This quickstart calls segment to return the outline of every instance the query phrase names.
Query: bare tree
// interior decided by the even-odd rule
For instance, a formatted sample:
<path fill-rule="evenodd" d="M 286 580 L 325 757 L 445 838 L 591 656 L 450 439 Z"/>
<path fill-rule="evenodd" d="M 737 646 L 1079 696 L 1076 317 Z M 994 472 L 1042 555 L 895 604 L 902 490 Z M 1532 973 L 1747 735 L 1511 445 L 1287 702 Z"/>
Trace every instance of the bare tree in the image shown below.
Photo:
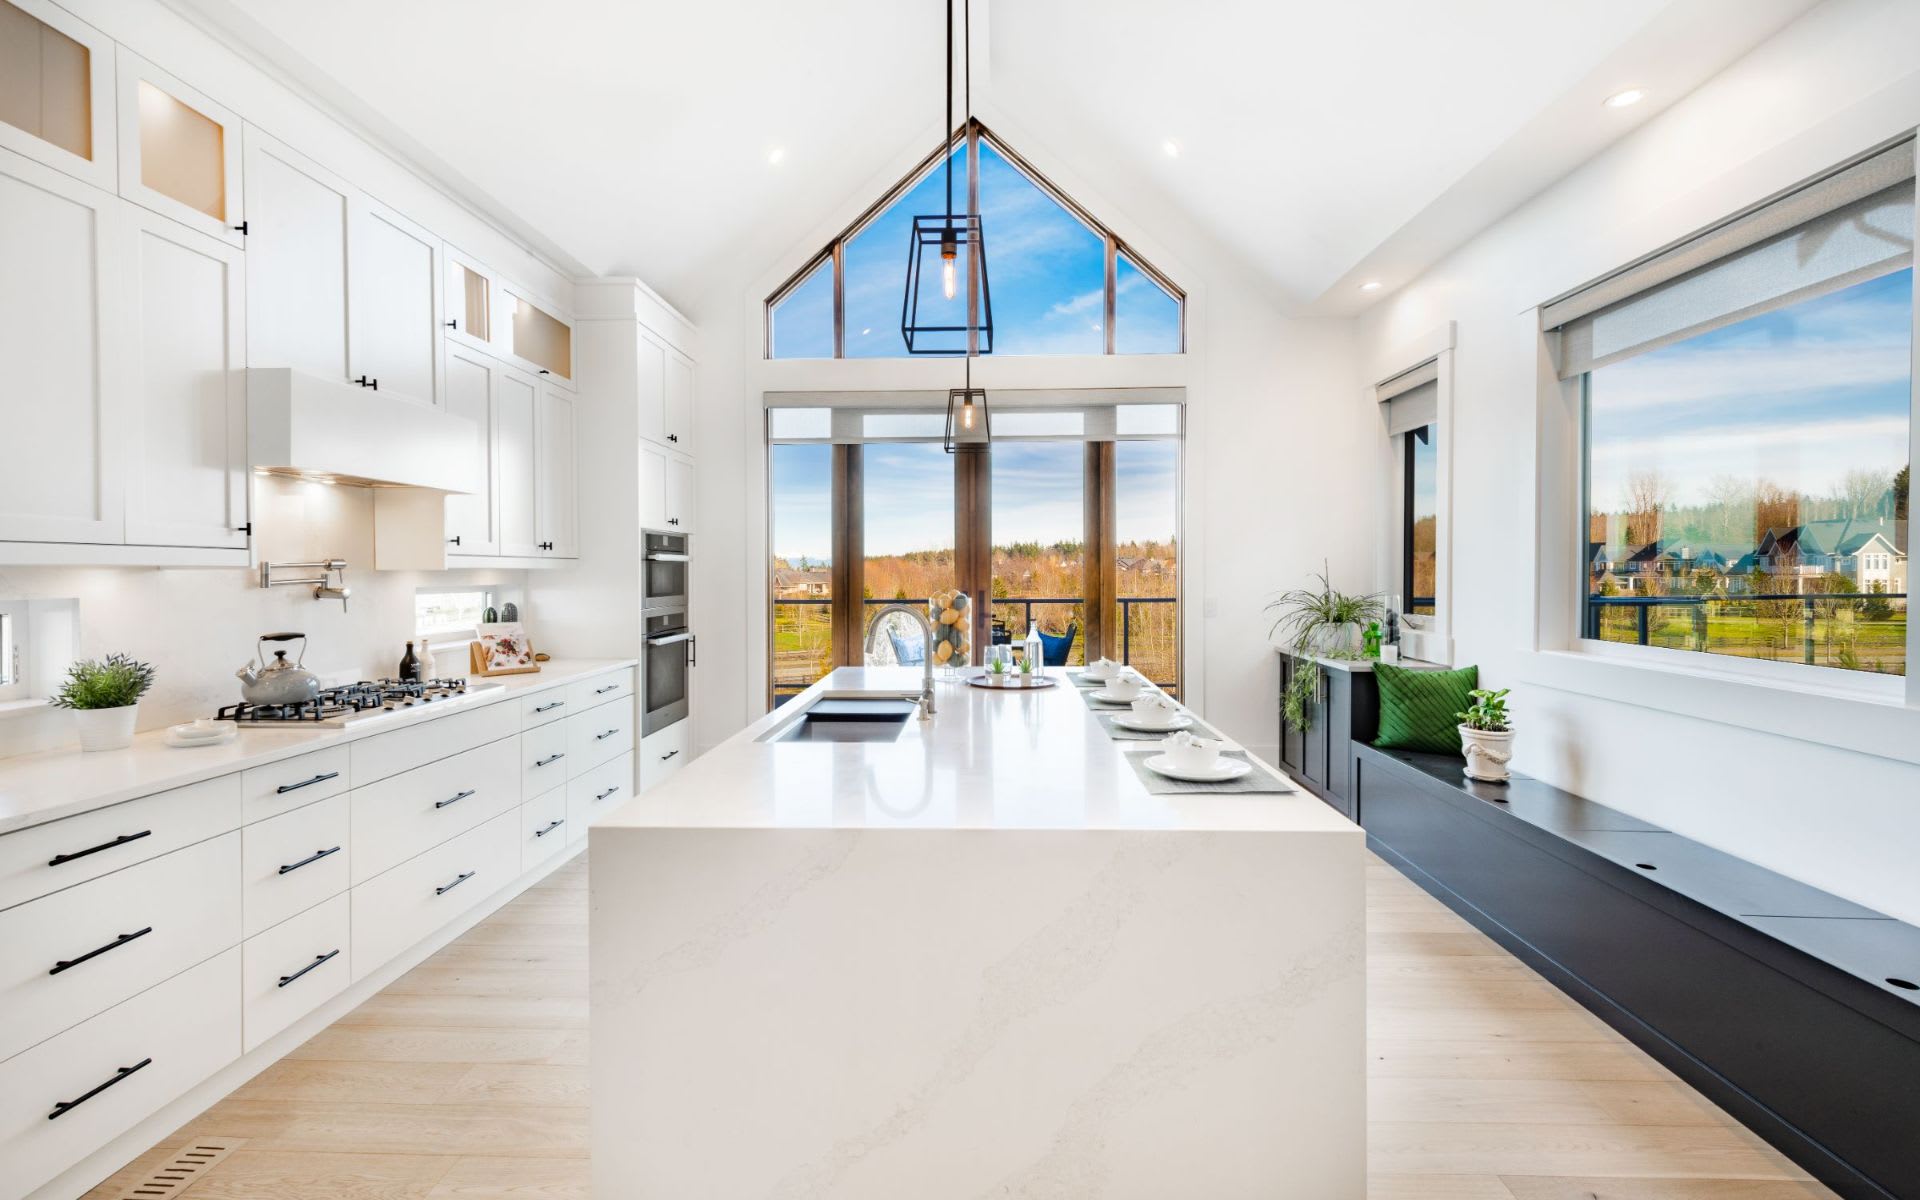
<path fill-rule="evenodd" d="M 1756 545 L 1771 530 L 1783 532 L 1800 524 L 1801 498 L 1797 491 L 1788 489 L 1770 480 L 1762 480 L 1756 486 L 1754 496 L 1754 538 Z"/>
<path fill-rule="evenodd" d="M 1660 536 L 1662 515 L 1672 504 L 1673 488 L 1666 476 L 1658 470 L 1644 470 L 1631 473 L 1625 483 L 1626 495 L 1624 506 L 1627 542 L 1635 547 L 1656 542 Z"/>
<path fill-rule="evenodd" d="M 1755 495 L 1754 485 L 1750 480 L 1730 475 L 1718 475 L 1707 484 L 1706 522 L 1713 540 L 1724 542 L 1739 542 L 1748 537 L 1752 530 Z"/>
<path fill-rule="evenodd" d="M 1835 497 L 1841 516 L 1858 520 L 1865 520 L 1887 515 L 1894 488 L 1892 473 L 1870 469 L 1853 469 L 1847 471 L 1838 485 Z"/>

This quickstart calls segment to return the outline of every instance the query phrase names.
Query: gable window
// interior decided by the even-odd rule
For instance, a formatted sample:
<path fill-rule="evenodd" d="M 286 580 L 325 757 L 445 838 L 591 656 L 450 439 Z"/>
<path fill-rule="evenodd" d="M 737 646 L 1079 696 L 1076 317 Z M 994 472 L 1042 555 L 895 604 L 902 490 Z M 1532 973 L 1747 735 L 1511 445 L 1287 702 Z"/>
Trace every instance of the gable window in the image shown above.
<path fill-rule="evenodd" d="M 1628 645 L 1859 673 L 1907 673 L 1908 486 L 1912 382 L 1914 187 L 1910 142 L 1857 163 L 1626 272 L 1547 308 L 1548 325 L 1560 330 L 1561 374 L 1579 388 L 1582 438 L 1582 636 L 1591 643 Z"/>
<path fill-rule="evenodd" d="M 981 216 L 994 325 L 992 353 L 1004 355 L 1178 354 L 1184 350 L 1184 294 L 1127 245 L 1035 172 L 976 121 L 957 134 L 949 150 L 956 182 L 956 208 L 973 203 Z M 775 359 L 906 357 L 900 330 L 905 251 L 914 215 L 944 211 L 943 155 L 938 150 L 767 300 L 767 356 Z M 967 325 L 968 292 L 964 288 L 950 301 L 930 282 L 919 297 L 922 323 Z M 970 264 L 960 262 L 958 276 L 970 278 Z"/>

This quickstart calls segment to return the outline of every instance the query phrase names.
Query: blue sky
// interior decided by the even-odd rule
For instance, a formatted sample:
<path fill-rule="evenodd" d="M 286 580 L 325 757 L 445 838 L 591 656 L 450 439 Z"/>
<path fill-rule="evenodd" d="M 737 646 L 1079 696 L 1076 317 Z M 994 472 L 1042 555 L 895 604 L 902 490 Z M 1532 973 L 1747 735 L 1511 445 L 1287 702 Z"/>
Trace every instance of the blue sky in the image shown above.
<path fill-rule="evenodd" d="M 1674 506 L 1706 504 L 1730 484 L 1750 486 L 1764 480 L 1810 496 L 1832 495 L 1849 471 L 1872 470 L 1891 475 L 1908 461 L 1913 271 L 1906 269 L 1745 320 L 1599 369 L 1590 377 L 1591 493 L 1594 511 L 1623 511 L 1629 479 L 1638 472 L 1657 471 L 1668 481 Z"/>
<path fill-rule="evenodd" d="M 994 319 L 996 354 L 1101 354 L 1104 346 L 1104 249 L 1102 239 L 1019 172 L 983 139 L 980 144 L 982 222 Z M 904 356 L 905 350 L 899 331 L 912 217 L 945 211 L 944 174 L 936 168 L 846 244 L 846 352 L 848 357 Z M 1178 303 L 1124 257 L 1116 265 L 1116 343 L 1120 353 L 1170 353 L 1179 350 Z M 774 312 L 774 357 L 832 357 L 832 263 L 824 261 Z M 960 289 L 954 302 L 945 302 L 935 271 L 923 274 L 921 323 L 964 324 L 965 264 L 963 254 Z M 964 212 L 966 186 L 964 152 L 955 151 L 955 207 Z"/>

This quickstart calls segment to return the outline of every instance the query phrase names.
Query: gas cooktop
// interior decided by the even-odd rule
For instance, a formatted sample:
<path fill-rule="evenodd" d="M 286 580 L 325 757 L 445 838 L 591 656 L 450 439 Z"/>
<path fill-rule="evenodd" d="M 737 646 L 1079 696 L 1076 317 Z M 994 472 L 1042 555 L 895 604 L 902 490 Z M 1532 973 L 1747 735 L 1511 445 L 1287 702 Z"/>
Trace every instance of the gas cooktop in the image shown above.
<path fill-rule="evenodd" d="M 322 689 L 316 699 L 293 704 L 257 705 L 242 703 L 220 707 L 215 718 L 246 726 L 337 727 L 400 714 L 427 706 L 451 705 L 503 686 L 497 682 L 454 678 L 411 681 L 388 679 L 364 681 Z"/>

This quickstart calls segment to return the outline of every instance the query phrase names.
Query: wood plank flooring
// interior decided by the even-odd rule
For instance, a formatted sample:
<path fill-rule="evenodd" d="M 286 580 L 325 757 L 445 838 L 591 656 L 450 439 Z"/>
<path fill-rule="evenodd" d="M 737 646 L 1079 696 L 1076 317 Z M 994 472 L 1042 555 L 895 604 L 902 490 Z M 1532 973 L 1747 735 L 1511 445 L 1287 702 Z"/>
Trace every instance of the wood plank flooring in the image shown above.
<path fill-rule="evenodd" d="M 245 1143 L 186 1190 L 196 1200 L 507 1200 L 571 1200 L 588 1196 L 586 866 L 582 855 L 180 1130 L 87 1198 L 113 1200 L 191 1137 L 243 1138 Z M 1832 1194 L 1505 952 L 1377 859 L 1368 866 L 1370 1200 L 1818 1200 Z"/>

